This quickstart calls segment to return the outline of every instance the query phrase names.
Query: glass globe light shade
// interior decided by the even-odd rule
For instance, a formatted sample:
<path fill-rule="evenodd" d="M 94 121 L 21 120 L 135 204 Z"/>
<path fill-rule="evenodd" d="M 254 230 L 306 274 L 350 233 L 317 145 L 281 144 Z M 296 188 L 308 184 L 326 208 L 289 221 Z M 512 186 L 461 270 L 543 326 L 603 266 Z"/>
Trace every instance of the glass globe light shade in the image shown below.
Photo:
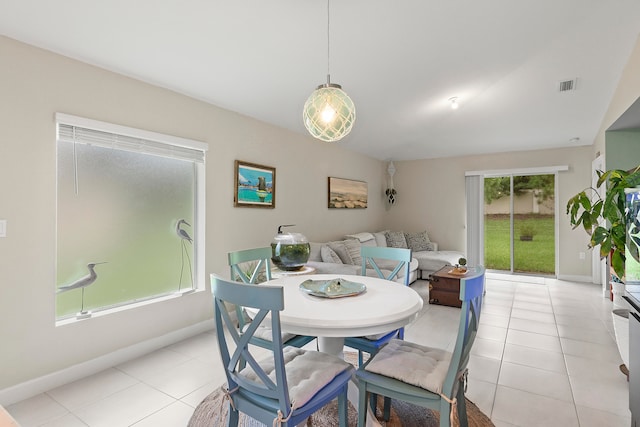
<path fill-rule="evenodd" d="M 350 98 L 341 88 L 338 84 L 327 83 L 319 86 L 308 98 L 305 103 L 303 113 L 303 117 L 304 125 L 311 135 L 318 139 L 328 142 L 338 141 L 350 133 L 356 117 L 355 106 L 353 102 Z"/>

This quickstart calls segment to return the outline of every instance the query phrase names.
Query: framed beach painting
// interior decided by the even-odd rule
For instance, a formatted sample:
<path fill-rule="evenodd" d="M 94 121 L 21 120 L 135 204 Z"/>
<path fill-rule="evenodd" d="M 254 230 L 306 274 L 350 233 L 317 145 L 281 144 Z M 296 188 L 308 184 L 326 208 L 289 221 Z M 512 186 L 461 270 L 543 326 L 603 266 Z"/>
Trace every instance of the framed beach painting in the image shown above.
<path fill-rule="evenodd" d="M 328 177 L 328 208 L 343 208 L 350 209 L 367 208 L 368 195 L 367 182 L 354 180 L 332 177 Z"/>
<path fill-rule="evenodd" d="M 275 168 L 247 162 L 236 160 L 235 165 L 234 194 L 234 207 L 248 207 L 275 208 L 276 186 L 275 187 L 276 172 Z"/>

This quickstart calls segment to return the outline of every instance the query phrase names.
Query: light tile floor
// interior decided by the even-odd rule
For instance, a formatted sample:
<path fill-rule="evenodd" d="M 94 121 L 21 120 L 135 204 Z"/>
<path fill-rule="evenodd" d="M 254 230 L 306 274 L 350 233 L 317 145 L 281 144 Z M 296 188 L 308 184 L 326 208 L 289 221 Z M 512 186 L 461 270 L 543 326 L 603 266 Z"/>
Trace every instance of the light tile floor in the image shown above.
<path fill-rule="evenodd" d="M 496 427 L 519 426 L 571 427 L 629 426 L 628 385 L 619 368 L 621 362 L 613 336 L 612 302 L 602 297 L 600 286 L 533 277 L 488 274 L 486 295 L 481 318 L 481 325 L 469 365 L 469 380 L 467 397 L 492 419 Z M 174 427 L 186 425 L 194 409 L 203 398 L 225 381 L 213 332 L 204 333 L 86 378 L 11 405 L 7 409 L 22 426 L 72 427 L 81 426 L 102 427 L 134 426 Z M 406 329 L 405 339 L 433 346 L 452 349 L 458 317 L 458 309 L 428 304 L 428 281 L 418 281 L 411 286 L 425 298 L 425 305 L 417 320 Z"/>

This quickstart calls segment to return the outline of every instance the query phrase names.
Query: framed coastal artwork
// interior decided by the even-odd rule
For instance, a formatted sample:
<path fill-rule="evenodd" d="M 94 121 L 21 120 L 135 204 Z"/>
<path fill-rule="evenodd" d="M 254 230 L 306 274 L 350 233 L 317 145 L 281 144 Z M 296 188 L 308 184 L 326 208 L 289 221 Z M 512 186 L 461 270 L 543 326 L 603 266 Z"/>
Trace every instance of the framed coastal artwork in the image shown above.
<path fill-rule="evenodd" d="M 328 208 L 335 208 L 354 209 L 367 208 L 368 196 L 367 182 L 354 180 L 332 177 L 328 177 Z"/>
<path fill-rule="evenodd" d="M 272 167 L 236 160 L 235 165 L 234 194 L 234 207 L 248 207 L 275 208 L 276 192 L 276 169 Z"/>

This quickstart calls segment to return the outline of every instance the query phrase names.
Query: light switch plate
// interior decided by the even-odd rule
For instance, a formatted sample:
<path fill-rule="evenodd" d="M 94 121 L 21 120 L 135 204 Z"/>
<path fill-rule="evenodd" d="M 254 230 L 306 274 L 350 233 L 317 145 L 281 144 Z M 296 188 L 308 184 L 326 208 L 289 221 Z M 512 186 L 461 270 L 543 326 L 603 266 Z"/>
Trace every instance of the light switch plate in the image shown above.
<path fill-rule="evenodd" d="M 0 237 L 6 237 L 6 233 L 7 221 L 5 220 L 0 220 Z"/>

